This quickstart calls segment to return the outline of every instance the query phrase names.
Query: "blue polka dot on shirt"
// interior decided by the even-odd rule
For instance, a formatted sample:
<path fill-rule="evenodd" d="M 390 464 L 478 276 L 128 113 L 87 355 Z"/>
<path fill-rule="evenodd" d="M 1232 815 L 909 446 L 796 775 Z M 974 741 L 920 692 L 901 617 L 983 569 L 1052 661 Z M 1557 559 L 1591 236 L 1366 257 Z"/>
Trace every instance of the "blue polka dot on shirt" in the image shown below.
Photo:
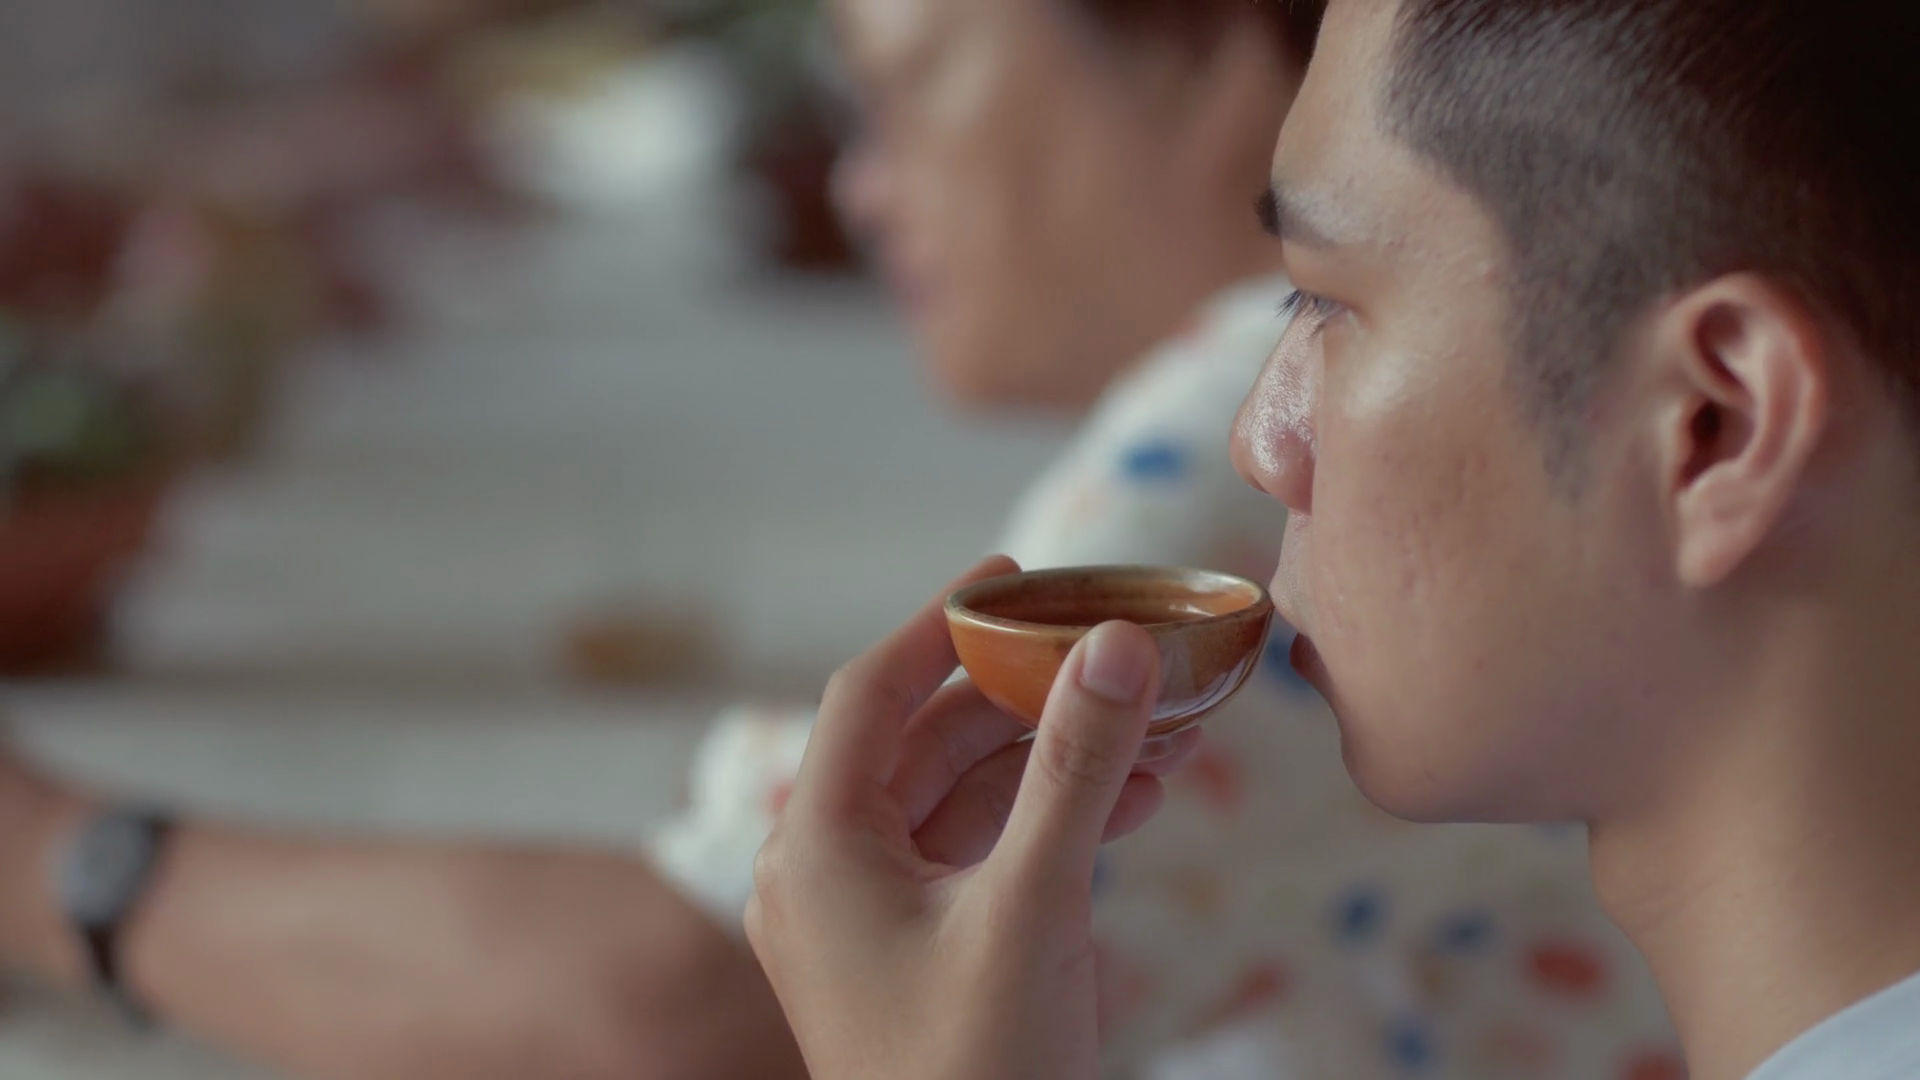
<path fill-rule="evenodd" d="M 1139 482 L 1162 482 L 1184 479 L 1191 468 L 1191 454 L 1187 446 L 1170 440 L 1158 439 L 1135 444 L 1123 450 L 1121 462 L 1122 475 L 1129 480 Z"/>
<path fill-rule="evenodd" d="M 1386 1050 L 1388 1056 L 1404 1075 L 1415 1075 L 1428 1072 L 1437 1062 L 1439 1056 L 1435 1038 L 1427 1025 L 1416 1019 L 1407 1019 L 1389 1025 L 1386 1035 Z"/>
<path fill-rule="evenodd" d="M 1350 889 L 1337 898 L 1333 906 L 1331 932 L 1336 941 L 1344 945 L 1355 946 L 1368 944 L 1383 932 L 1389 918 L 1389 901 L 1385 893 L 1378 888 L 1362 885 Z"/>
<path fill-rule="evenodd" d="M 1485 952 L 1493 942 L 1496 926 L 1491 914 L 1483 910 L 1471 910 L 1450 915 L 1441 921 L 1435 932 L 1435 947 L 1444 953 L 1455 955 L 1475 955 Z"/>

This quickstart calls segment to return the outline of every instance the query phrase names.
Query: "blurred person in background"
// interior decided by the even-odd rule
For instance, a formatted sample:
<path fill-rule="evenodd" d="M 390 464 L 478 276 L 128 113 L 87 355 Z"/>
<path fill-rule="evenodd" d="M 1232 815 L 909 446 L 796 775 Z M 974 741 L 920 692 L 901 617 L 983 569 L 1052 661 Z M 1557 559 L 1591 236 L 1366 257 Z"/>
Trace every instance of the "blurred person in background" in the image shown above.
<path fill-rule="evenodd" d="M 999 548 L 1029 568 L 1100 563 L 1185 563 L 1270 578 L 1286 523 L 1280 507 L 1239 480 L 1228 457 L 1228 429 L 1296 303 L 1256 209 L 1278 130 L 1300 84 L 1322 4 L 1225 0 L 841 0 L 834 9 L 865 125 L 841 172 L 842 199 L 904 302 L 933 380 L 949 399 L 975 409 L 1046 409 L 1084 417 L 1078 439 L 1015 507 Z M 1663 1080 L 1681 1075 L 1662 1007 L 1646 972 L 1594 905 L 1578 835 L 1485 827 L 1417 832 L 1376 812 L 1346 777 L 1334 718 L 1290 671 L 1283 627 L 1261 680 L 1210 722 L 1197 762 L 1167 785 L 1167 805 L 1152 826 L 1107 851 L 1095 903 L 1105 1055 L 1114 1073 L 1168 1080 L 1191 1078 L 1545 1077 Z M 812 712 L 743 708 L 721 720 L 697 762 L 692 809 L 658 843 L 662 866 L 729 921 L 746 906 L 754 854 L 784 802 L 807 742 Z M 949 850 L 987 814 L 1005 818 L 1027 751 L 1019 745 L 990 759 L 960 803 L 914 825 L 926 858 L 965 866 L 980 853 Z M 942 751 L 956 774 L 975 764 L 963 741 Z M 1184 743 L 1144 770 L 1170 773 L 1192 749 Z"/>
<path fill-rule="evenodd" d="M 733 940 L 635 858 L 586 850 L 289 834 L 196 819 L 167 821 L 40 776 L 0 749 L 0 963 L 71 991 L 109 993 L 140 1019 L 199 1036 L 246 1059 L 313 1080 L 712 1078 L 801 1076 L 777 1008 L 752 961 Z"/>
<path fill-rule="evenodd" d="M 0 968 L 119 1004 L 131 1020 L 196 1035 L 242 1058 L 309 1080 L 580 1080 L 645 1077 L 691 1080 L 799 1076 L 801 1069 L 776 1006 L 747 951 L 637 858 L 579 848 L 294 833 L 157 813 L 50 775 L 8 751 L 0 724 Z M 260 265 L 235 258 L 207 222 L 230 214 L 325 245 L 353 209 L 388 195 L 474 180 L 456 121 L 429 92 L 430 78 L 404 55 L 465 20 L 533 8 L 535 3 L 360 3 L 277 0 L 11 0 L 0 8 L 0 397 L 8 411 L 0 447 L 1 664 L 60 664 L 95 643 L 101 594 L 142 543 L 158 476 L 194 463 L 149 453 L 159 438 L 119 454 L 137 420 L 106 407 L 119 401 L 111 356 L 76 358 L 70 343 L 114 344 L 112 316 L 155 300 L 188 323 L 210 310 L 252 323 L 278 298 L 262 294 Z M 49 394 L 101 421 L 48 443 Z M 203 360 L 208 339 L 195 336 L 189 359 Z"/>

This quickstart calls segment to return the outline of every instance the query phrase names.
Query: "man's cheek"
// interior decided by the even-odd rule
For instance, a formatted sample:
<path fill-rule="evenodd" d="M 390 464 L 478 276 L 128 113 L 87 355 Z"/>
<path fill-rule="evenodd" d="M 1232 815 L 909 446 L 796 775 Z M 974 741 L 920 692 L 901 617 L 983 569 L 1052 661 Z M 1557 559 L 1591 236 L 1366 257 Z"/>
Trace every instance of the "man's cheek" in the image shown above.
<path fill-rule="evenodd" d="M 1344 499 L 1335 499 L 1327 514 L 1317 519 L 1304 568 L 1302 592 L 1312 599 L 1313 631 L 1316 641 L 1324 639 L 1328 649 L 1348 654 L 1366 645 L 1367 607 L 1373 599 L 1371 585 L 1381 570 L 1381 550 L 1367 515 L 1354 513 L 1358 508 Z"/>
<path fill-rule="evenodd" d="M 1395 509 L 1391 490 L 1382 486 L 1376 460 L 1352 426 L 1336 422 L 1322 429 L 1323 449 L 1316 477 L 1310 556 L 1311 575 L 1307 585 L 1315 603 L 1316 633 L 1348 635 L 1358 613 L 1349 609 L 1368 596 L 1370 584 L 1393 569 L 1386 559 L 1392 547 Z"/>

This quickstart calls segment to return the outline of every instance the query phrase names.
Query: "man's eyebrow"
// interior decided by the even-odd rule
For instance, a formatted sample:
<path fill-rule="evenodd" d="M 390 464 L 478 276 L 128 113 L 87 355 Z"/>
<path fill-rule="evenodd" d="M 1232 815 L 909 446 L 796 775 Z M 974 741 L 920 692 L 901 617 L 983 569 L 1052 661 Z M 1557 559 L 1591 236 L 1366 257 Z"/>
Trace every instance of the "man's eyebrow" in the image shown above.
<path fill-rule="evenodd" d="M 1310 210 L 1281 184 L 1275 181 L 1256 201 L 1256 211 L 1264 229 L 1271 235 L 1283 241 L 1313 248 L 1325 248 L 1335 246 L 1335 242 L 1324 227 L 1316 223 Z"/>

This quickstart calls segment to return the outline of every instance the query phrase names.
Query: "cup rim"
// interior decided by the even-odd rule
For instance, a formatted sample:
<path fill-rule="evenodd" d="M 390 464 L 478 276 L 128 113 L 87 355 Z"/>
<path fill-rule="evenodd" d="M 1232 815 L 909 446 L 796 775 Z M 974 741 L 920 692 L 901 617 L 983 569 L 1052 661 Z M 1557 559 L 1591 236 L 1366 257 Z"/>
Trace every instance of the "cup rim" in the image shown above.
<path fill-rule="evenodd" d="M 1071 625 L 1025 621 L 985 613 L 971 606 L 982 594 L 1021 581 L 1035 581 L 1092 575 L 1107 578 L 1130 578 L 1177 582 L 1196 592 L 1242 592 L 1249 598 L 1245 605 L 1220 614 L 1142 625 L 1148 629 L 1167 627 L 1195 628 L 1263 617 L 1273 606 L 1267 587 L 1251 579 L 1220 571 L 1194 567 L 1125 564 L 1117 565 L 1090 565 L 1030 570 L 1001 575 L 970 584 L 948 595 L 944 607 L 948 617 L 984 627 L 1033 633 L 1085 633 L 1100 624 Z"/>

